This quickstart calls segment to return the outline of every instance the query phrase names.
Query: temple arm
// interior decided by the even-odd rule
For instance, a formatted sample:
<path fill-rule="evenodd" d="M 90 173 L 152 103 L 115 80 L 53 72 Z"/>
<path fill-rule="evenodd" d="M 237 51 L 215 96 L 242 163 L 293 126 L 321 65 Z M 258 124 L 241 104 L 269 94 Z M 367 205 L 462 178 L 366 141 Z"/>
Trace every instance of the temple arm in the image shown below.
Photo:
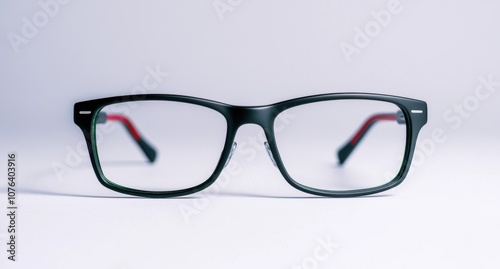
<path fill-rule="evenodd" d="M 400 110 L 396 113 L 385 113 L 377 114 L 373 115 L 366 120 L 360 128 L 348 142 L 344 146 L 340 148 L 338 152 L 339 164 L 341 165 L 345 162 L 352 152 L 356 147 L 372 126 L 376 123 L 380 121 L 394 121 L 400 124 L 405 124 L 405 119 L 404 115 Z"/>
<path fill-rule="evenodd" d="M 108 121 L 118 121 L 123 125 L 134 140 L 142 150 L 150 162 L 154 162 L 157 154 L 155 149 L 148 143 L 144 139 L 140 134 L 137 129 L 133 124 L 126 116 L 118 114 L 107 114 L 104 112 L 100 112 L 97 117 L 96 123 L 100 124 L 105 123 Z"/>

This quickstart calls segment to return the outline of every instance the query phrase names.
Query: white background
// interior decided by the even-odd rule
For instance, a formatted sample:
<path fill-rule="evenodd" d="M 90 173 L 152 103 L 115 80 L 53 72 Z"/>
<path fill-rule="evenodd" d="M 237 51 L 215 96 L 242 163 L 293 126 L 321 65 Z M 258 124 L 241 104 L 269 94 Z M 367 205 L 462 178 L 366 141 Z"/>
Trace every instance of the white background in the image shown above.
<path fill-rule="evenodd" d="M 498 107 L 500 103 L 500 66 L 499 3 L 495 1 L 400 1 L 387 24 L 370 37 L 370 41 L 347 61 L 340 44 L 354 45 L 357 30 L 377 23 L 372 14 L 388 9 L 388 1 L 287 1 L 99 1 L 74 0 L 51 6 L 44 22 L 44 4 L 2 0 L 0 4 L 0 153 L 6 175 L 7 152 L 17 152 L 20 191 L 17 196 L 19 206 L 17 262 L 7 261 L 7 216 L 0 217 L 0 268 L 378 268 L 498 268 L 500 264 L 500 173 L 498 169 L 500 158 Z M 237 105 L 259 105 L 317 93 L 356 91 L 393 94 L 424 100 L 429 104 L 429 121 L 420 134 L 419 145 L 410 174 L 402 185 L 388 192 L 370 197 L 346 199 L 311 198 L 288 185 L 269 160 L 263 146 L 253 147 L 249 142 L 258 137 L 260 130 L 255 126 L 243 126 L 237 137 L 238 143 L 257 153 L 254 159 L 237 152 L 219 180 L 219 184 L 200 194 L 180 199 L 151 199 L 133 198 L 108 191 L 97 182 L 85 152 L 79 149 L 83 136 L 72 120 L 72 107 L 75 102 L 108 96 L 129 94 L 141 88 L 149 68 L 166 72 L 147 93 L 171 93 L 203 97 Z M 23 27 L 34 18 L 39 20 L 36 34 L 23 36 Z M 7 205 L 5 174 L 1 179 L 0 204 Z M 479 88 L 488 78 L 496 84 L 492 92 Z M 53 168 L 62 164 L 66 169 L 58 174 Z M 11 42 L 13 36 L 24 38 L 22 43 Z M 464 106 L 465 113 L 454 112 L 458 105 Z M 188 164 L 185 169 L 195 169 L 196 164 Z"/>

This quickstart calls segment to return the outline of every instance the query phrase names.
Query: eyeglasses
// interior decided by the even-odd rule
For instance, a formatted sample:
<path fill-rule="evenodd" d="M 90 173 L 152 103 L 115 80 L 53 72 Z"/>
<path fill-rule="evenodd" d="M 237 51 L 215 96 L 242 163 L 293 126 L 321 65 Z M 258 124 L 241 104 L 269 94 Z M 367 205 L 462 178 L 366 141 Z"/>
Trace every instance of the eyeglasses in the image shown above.
<path fill-rule="evenodd" d="M 74 105 L 74 121 L 82 130 L 86 140 L 92 165 L 99 182 L 109 189 L 126 194 L 147 197 L 173 197 L 191 194 L 205 189 L 215 181 L 231 158 L 237 147 L 234 138 L 239 127 L 245 124 L 257 124 L 263 128 L 266 140 L 263 144 L 273 162 L 288 183 L 297 189 L 311 194 L 333 197 L 349 197 L 373 194 L 393 188 L 403 181 L 409 170 L 419 131 L 427 123 L 427 104 L 422 101 L 395 96 L 361 93 L 336 93 L 299 98 L 264 106 L 235 106 L 199 98 L 175 95 L 155 94 L 120 96 L 79 102 Z"/>

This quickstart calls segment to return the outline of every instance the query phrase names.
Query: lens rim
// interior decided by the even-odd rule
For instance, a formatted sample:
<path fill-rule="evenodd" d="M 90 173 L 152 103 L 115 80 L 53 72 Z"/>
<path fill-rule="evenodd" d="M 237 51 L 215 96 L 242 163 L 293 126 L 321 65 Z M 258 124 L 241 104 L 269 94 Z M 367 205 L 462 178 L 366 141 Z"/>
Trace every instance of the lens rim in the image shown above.
<path fill-rule="evenodd" d="M 75 122 L 81 129 L 84 135 L 89 153 L 93 169 L 99 182 L 105 187 L 117 192 L 130 195 L 154 198 L 166 198 L 186 195 L 198 192 L 210 186 L 218 177 L 222 171 L 224 162 L 222 161 L 228 158 L 230 150 L 229 150 L 235 135 L 234 129 L 230 127 L 226 114 L 227 105 L 219 102 L 198 98 L 174 95 L 156 94 L 147 94 L 145 95 L 132 95 L 111 97 L 80 102 L 76 103 L 74 107 L 74 118 Z M 202 106 L 217 111 L 225 118 L 227 126 L 225 140 L 220 158 L 212 175 L 200 184 L 192 187 L 178 190 L 164 191 L 155 191 L 136 189 L 119 185 L 108 180 L 103 173 L 98 157 L 96 146 L 96 124 L 97 116 L 102 109 L 109 105 L 128 102 L 133 101 L 170 101 Z M 81 115 L 80 111 L 87 112 Z"/>
<path fill-rule="evenodd" d="M 205 182 L 206 178 L 204 177 L 200 180 L 196 179 L 196 184 L 186 184 L 187 188 L 136 188 L 126 184 L 121 184 L 122 180 L 113 180 L 113 177 L 108 176 L 110 175 L 108 168 L 107 170 L 105 165 L 103 165 L 101 157 L 105 155 L 103 150 L 99 150 L 97 135 L 97 123 L 99 123 L 99 118 L 102 111 L 117 103 L 106 105 L 98 109 L 97 113 L 92 126 L 93 138 L 96 143 L 93 143 L 93 150 L 99 171 L 101 177 L 107 184 L 112 185 L 117 188 L 126 189 L 149 192 L 151 191 L 155 192 L 151 189 L 165 189 L 163 190 L 170 189 L 170 191 L 174 191 L 187 189 L 202 184 L 199 182 Z M 222 130 L 223 128 L 227 128 L 227 119 L 220 113 L 215 110 L 207 108 L 208 107 L 193 104 L 189 104 L 185 102 L 175 102 L 164 100 L 142 100 L 138 102 L 155 102 L 158 106 L 158 102 L 165 103 L 160 106 L 167 106 L 177 104 L 185 105 L 185 104 L 189 105 L 191 109 L 196 109 L 191 106 L 197 106 L 199 110 L 199 108 L 203 108 L 202 114 L 197 114 L 197 116 L 201 116 L 203 114 L 211 113 L 215 113 L 218 115 L 211 114 L 212 116 L 217 117 L 217 121 L 224 120 L 224 126 L 216 125 L 220 128 L 218 132 L 222 135 L 222 131 L 224 131 L 224 136 L 216 136 L 218 140 L 223 139 L 223 141 L 218 141 L 222 143 L 218 149 L 222 150 L 225 146 L 227 130 Z M 128 112 L 124 112 L 123 114 L 127 115 L 127 118 L 131 120 L 131 122 L 135 122 L 134 118 L 129 117 Z M 211 168 L 215 169 L 219 163 L 215 163 Z M 161 116 L 164 113 L 153 114 Z M 138 130 L 145 130 L 142 128 L 138 128 Z M 220 154 L 216 158 L 220 159 Z M 173 115 L 177 116 L 178 112 Z M 124 104 L 125 107 L 129 104 Z M 184 108 L 182 111 L 186 111 Z M 213 127 L 216 124 L 212 124 Z M 149 160 L 152 162 L 154 160 Z M 143 105 L 147 106 L 146 104 Z"/>
<path fill-rule="evenodd" d="M 155 94 L 130 95 L 110 97 L 79 102 L 74 105 L 74 122 L 83 132 L 95 174 L 101 184 L 110 189 L 124 194 L 154 198 L 166 198 L 187 195 L 201 191 L 211 185 L 219 176 L 230 154 L 236 133 L 239 127 L 245 124 L 257 124 L 263 128 L 271 151 L 272 152 L 278 168 L 287 182 L 297 189 L 310 194 L 332 197 L 352 197 L 372 194 L 384 191 L 399 185 L 405 178 L 409 170 L 414 152 L 419 131 L 427 123 L 427 104 L 420 100 L 390 95 L 367 93 L 331 93 L 297 98 L 269 105 L 259 106 L 234 106 L 206 99 L 181 95 Z M 344 99 L 351 99 L 384 101 L 394 104 L 400 108 L 407 120 L 407 134 L 405 152 L 402 166 L 396 178 L 386 184 L 376 187 L 364 189 L 344 191 L 331 191 L 312 188 L 301 184 L 292 179 L 286 170 L 278 150 L 275 138 L 274 122 L 279 114 L 293 107 L 314 102 Z M 96 140 L 95 123 L 98 112 L 105 106 L 118 103 L 143 100 L 170 101 L 182 102 L 206 107 L 217 111 L 225 117 L 227 124 L 226 140 L 219 160 L 213 174 L 205 181 L 197 186 L 185 189 L 173 191 L 146 191 L 127 188 L 113 184 L 105 180 L 98 161 L 94 145 Z"/>
<path fill-rule="evenodd" d="M 403 97 L 377 94 L 357 93 L 340 93 L 336 94 L 329 94 L 298 98 L 276 104 L 276 109 L 281 113 L 294 107 L 317 102 L 340 100 L 367 100 L 387 102 L 395 105 L 400 108 L 404 115 L 406 120 L 406 136 L 405 151 L 400 169 L 396 176 L 390 181 L 382 185 L 373 187 L 354 190 L 326 190 L 310 187 L 302 184 L 294 180 L 287 170 L 280 155 L 275 137 L 274 128 L 269 134 L 268 141 L 275 158 L 276 163 L 280 171 L 289 184 L 300 190 L 311 194 L 332 197 L 354 197 L 373 194 L 388 190 L 400 184 L 405 178 L 409 171 L 414 152 L 419 131 L 427 123 L 427 104 L 422 101 Z"/>

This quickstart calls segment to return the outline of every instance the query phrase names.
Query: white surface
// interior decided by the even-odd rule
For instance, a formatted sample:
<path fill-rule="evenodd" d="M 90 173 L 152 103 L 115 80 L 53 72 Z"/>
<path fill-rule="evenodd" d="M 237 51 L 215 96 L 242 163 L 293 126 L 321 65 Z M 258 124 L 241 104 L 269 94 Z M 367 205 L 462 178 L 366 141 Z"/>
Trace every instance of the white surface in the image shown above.
<path fill-rule="evenodd" d="M 30 19 L 42 9 L 39 4 L 2 1 L 0 11 L 0 73 L 0 124 L 0 160 L 6 164 L 6 152 L 18 152 L 20 192 L 18 263 L 7 262 L 5 237 L 6 217 L 0 217 L 0 268 L 164 268 L 293 268 L 297 265 L 305 268 L 498 268 L 500 245 L 500 174 L 497 169 L 500 159 L 498 112 L 500 85 L 487 90 L 481 81 L 489 77 L 497 84 L 500 78 L 499 4 L 495 1 L 401 1 L 399 11 L 371 42 L 347 62 L 339 46 L 344 42 L 353 44 L 356 26 L 361 29 L 374 21 L 371 11 L 388 10 L 388 1 L 240 1 L 231 1 L 235 6 L 220 19 L 211 1 L 129 1 L 74 1 L 62 6 L 16 54 L 6 36 L 11 32 L 21 35 L 24 17 Z M 318 93 L 348 91 L 361 91 L 394 94 L 425 100 L 429 105 L 429 123 L 423 128 L 411 173 L 403 184 L 392 190 L 373 197 L 350 199 L 310 198 L 288 186 L 266 155 L 257 126 L 244 126 L 237 135 L 238 152 L 207 198 L 201 193 L 191 198 L 157 200 L 125 197 L 106 190 L 96 180 L 85 152 L 79 149 L 83 136 L 72 121 L 72 106 L 76 101 L 135 92 L 143 85 L 149 85 L 147 92 L 193 95 L 239 105 L 257 105 Z M 0 180 L 0 201 L 6 202 L 4 175 Z M 57 162 L 69 168 L 57 176 L 52 168 Z M 468 111 L 457 113 L 458 105 L 469 107 Z M 153 74 L 156 68 L 169 74 Z M 321 242 L 332 242 L 326 250 Z M 195 215 L 182 214 L 189 208 Z M 251 146 L 257 140 L 260 147 Z"/>

